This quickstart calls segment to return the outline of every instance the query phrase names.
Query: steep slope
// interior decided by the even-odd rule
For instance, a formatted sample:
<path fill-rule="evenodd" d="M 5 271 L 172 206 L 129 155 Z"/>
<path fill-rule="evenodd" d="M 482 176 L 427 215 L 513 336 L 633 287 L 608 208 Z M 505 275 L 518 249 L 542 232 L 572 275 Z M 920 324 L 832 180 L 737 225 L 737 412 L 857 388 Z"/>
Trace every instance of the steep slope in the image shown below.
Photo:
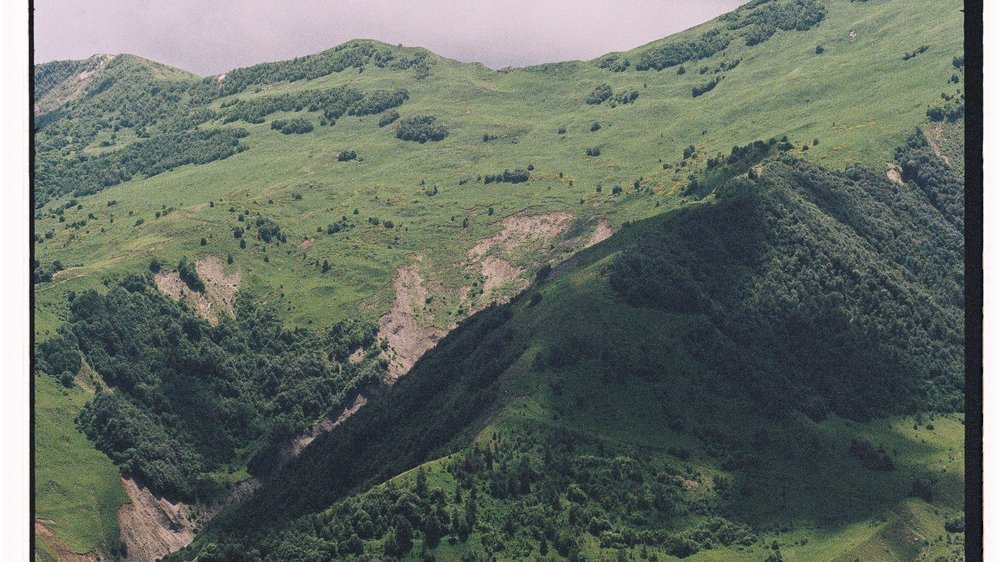
<path fill-rule="evenodd" d="M 926 541 L 962 510 L 961 426 L 955 415 L 939 415 L 932 423 L 896 416 L 930 410 L 953 412 L 963 407 L 962 234 L 932 202 L 937 197 L 859 167 L 835 173 L 786 156 L 723 183 L 712 199 L 636 224 L 576 257 L 569 270 L 504 306 L 491 308 L 469 319 L 426 355 L 404 380 L 291 462 L 283 477 L 210 525 L 199 560 L 249 558 L 307 560 L 368 555 L 525 558 L 552 548 L 558 557 L 652 554 L 682 557 L 720 547 L 726 559 L 761 559 L 773 550 L 809 559 L 852 555 L 859 525 L 880 520 L 887 524 L 868 539 L 901 556 L 952 553 L 951 541 Z M 939 178 L 942 192 L 962 184 L 949 173 Z M 870 550 L 865 559 L 896 559 Z M 935 169 L 931 159 L 918 172 Z"/>
<path fill-rule="evenodd" d="M 699 175 L 736 145 L 774 136 L 783 151 L 836 168 L 856 161 L 882 171 L 913 127 L 939 117 L 945 129 L 961 127 L 961 3 L 927 3 L 770 0 L 751 3 L 729 16 L 638 49 L 597 59 L 499 72 L 434 56 L 426 51 L 357 40 L 310 57 L 259 65 L 203 79 L 125 54 L 37 67 L 36 272 L 36 335 L 44 342 L 84 329 L 84 369 L 94 363 L 101 322 L 115 323 L 114 316 L 79 316 L 70 301 L 110 302 L 151 315 L 113 336 L 138 347 L 106 349 L 99 369 L 114 389 L 90 407 L 85 429 L 126 473 L 140 472 L 163 491 L 215 489 L 281 465 L 287 440 L 333 424 L 357 388 L 384 375 L 396 379 L 445 333 L 476 312 L 508 300 L 550 266 L 565 274 L 565 259 L 614 230 L 705 197 L 717 180 Z M 317 351 L 301 381 L 296 363 L 269 365 L 271 386 L 262 387 L 251 364 L 232 360 L 253 336 L 228 318 L 235 290 L 255 309 L 267 310 L 275 344 L 292 357 L 298 344 Z M 906 396 L 927 389 L 942 408 L 956 408 L 954 384 L 896 385 L 906 358 L 885 357 L 888 387 Z M 197 379 L 159 357 L 143 357 L 136 371 L 121 367 L 165 341 L 197 349 Z M 820 393 L 811 415 L 854 409 L 859 401 Z M 945 313 L 906 333 L 954 339 Z M 139 291 L 112 289 L 144 277 L 154 263 L 159 287 L 182 303 L 173 306 L 143 280 Z M 954 365 L 954 349 L 930 351 L 934 377 Z M 930 299 L 944 298 L 892 278 L 891 290 Z M 799 383 L 787 402 L 798 408 L 819 390 Z M 960 194 L 943 192 L 940 207 L 954 221 Z M 90 536 L 114 535 L 103 506 Z M 902 159 L 897 172 L 918 189 L 938 189 L 908 172 Z M 46 373 L 73 385 L 74 372 L 57 366 Z M 74 468 L 52 466 L 53 488 L 73 482 L 58 480 Z M 927 135 L 958 161 L 935 125 Z M 841 349 L 865 339 L 864 331 L 843 334 Z M 204 263 L 218 264 L 212 277 L 200 274 Z M 768 283 L 782 280 L 788 270 L 774 269 Z M 802 383 L 810 371 L 802 369 L 788 377 Z M 163 442 L 185 454 L 163 454 Z M 776 335 L 762 332 L 759 347 Z M 61 431 L 76 431 L 64 418 Z M 768 368 L 761 360 L 745 369 Z"/>

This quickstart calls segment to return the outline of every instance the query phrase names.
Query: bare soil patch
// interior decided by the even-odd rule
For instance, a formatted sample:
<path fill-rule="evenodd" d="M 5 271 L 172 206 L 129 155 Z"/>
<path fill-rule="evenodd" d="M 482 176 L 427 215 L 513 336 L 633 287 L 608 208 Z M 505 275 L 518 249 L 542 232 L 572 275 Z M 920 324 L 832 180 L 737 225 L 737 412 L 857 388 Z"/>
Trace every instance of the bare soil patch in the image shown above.
<path fill-rule="evenodd" d="M 224 271 L 225 265 L 221 259 L 215 256 L 209 256 L 195 263 L 197 273 L 205 284 L 205 292 L 192 291 L 180 278 L 177 272 L 160 272 L 154 276 L 154 281 L 160 291 L 176 300 L 184 299 L 202 317 L 214 325 L 218 324 L 220 312 L 235 317 L 234 308 L 236 296 L 239 289 L 241 275 L 238 271 L 227 276 Z"/>
<path fill-rule="evenodd" d="M 135 481 L 122 477 L 120 482 L 133 503 L 123 505 L 118 512 L 118 519 L 122 540 L 127 550 L 126 562 L 153 562 L 190 544 L 195 539 L 195 525 L 190 519 L 188 507 L 182 503 L 173 504 L 163 498 L 157 498 L 145 487 L 140 488 Z"/>
<path fill-rule="evenodd" d="M 609 238 L 612 234 L 612 230 L 609 223 L 606 218 L 601 218 L 595 230 L 587 244 L 587 247 L 592 246 Z"/>
<path fill-rule="evenodd" d="M 493 291 L 509 281 L 514 279 L 524 272 L 523 268 L 514 266 L 506 260 L 493 256 L 488 256 L 481 261 L 481 272 L 485 279 L 484 284 L 484 294 L 488 295 Z"/>
<path fill-rule="evenodd" d="M 300 248 L 301 250 L 305 250 L 312 246 L 316 241 L 315 237 L 310 237 L 304 241 L 300 244 Z"/>
<path fill-rule="evenodd" d="M 508 251 L 532 241 L 539 243 L 546 243 L 568 230 L 572 223 L 573 215 L 563 212 L 554 212 L 538 215 L 528 215 L 514 214 L 502 219 L 502 231 L 496 235 L 481 241 L 469 251 L 469 255 L 474 258 L 480 258 L 494 247 L 499 246 L 503 249 Z"/>
<path fill-rule="evenodd" d="M 416 311 L 422 307 L 428 294 L 416 265 L 399 267 L 394 283 L 395 295 L 390 311 L 379 319 L 379 337 L 386 339 L 394 354 L 390 361 L 387 382 L 391 384 L 407 373 L 417 360 L 445 334 L 444 330 L 431 327 L 424 329 L 416 316 Z"/>

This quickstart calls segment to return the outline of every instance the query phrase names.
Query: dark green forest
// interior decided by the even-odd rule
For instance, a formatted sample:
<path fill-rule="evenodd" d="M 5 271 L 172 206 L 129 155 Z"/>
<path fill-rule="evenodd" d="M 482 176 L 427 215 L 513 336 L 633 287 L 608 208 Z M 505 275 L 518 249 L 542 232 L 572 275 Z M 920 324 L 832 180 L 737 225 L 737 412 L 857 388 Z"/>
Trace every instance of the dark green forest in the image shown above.
<path fill-rule="evenodd" d="M 256 305 L 250 297 L 239 297 L 236 319 L 225 319 L 214 328 L 185 306 L 159 293 L 148 277 L 133 275 L 109 284 L 106 294 L 90 291 L 75 296 L 70 304 L 71 316 L 57 336 L 40 345 L 38 368 L 57 376 L 78 371 L 82 359 L 98 373 L 104 382 L 78 419 L 80 428 L 129 475 L 137 478 L 158 493 L 186 501 L 210 499 L 224 488 L 224 471 L 248 461 L 253 473 L 265 473 L 278 459 L 281 449 L 296 432 L 327 414 L 361 388 L 382 376 L 386 365 L 378 357 L 372 327 L 342 322 L 326 334 L 286 329 L 273 309 Z M 363 361 L 348 363 L 345 356 L 361 348 L 370 350 Z M 203 288 L 195 275 L 193 289 Z M 183 260 L 178 267 L 183 270 L 190 263 Z"/>

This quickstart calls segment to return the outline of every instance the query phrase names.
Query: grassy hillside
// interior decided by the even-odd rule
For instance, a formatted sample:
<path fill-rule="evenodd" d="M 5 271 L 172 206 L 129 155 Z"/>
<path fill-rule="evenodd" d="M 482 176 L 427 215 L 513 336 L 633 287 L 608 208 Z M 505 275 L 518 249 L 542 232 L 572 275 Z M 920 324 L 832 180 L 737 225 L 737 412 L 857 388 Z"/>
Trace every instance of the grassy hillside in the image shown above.
<path fill-rule="evenodd" d="M 539 554 L 573 558 L 645 557 L 760 560 L 772 555 L 790 559 L 902 560 L 960 554 L 963 477 L 961 414 L 884 417 L 934 396 L 925 384 L 962 385 L 961 358 L 938 375 L 906 368 L 893 375 L 885 357 L 907 357 L 931 339 L 946 353 L 960 352 L 963 338 L 940 339 L 908 334 L 906 326 L 944 314 L 946 326 L 961 326 L 953 272 L 914 263 L 915 254 L 932 261 L 932 241 L 953 238 L 949 252 L 962 250 L 958 232 L 922 192 L 903 192 L 895 183 L 860 169 L 835 174 L 789 158 L 764 164 L 754 176 L 725 181 L 713 199 L 639 223 L 576 257 L 570 270 L 508 304 L 476 314 L 427 354 L 408 377 L 295 459 L 281 478 L 209 526 L 199 560 L 252 556 L 305 560 L 361 555 L 418 558 L 425 552 L 442 559 L 531 559 Z M 703 263 L 677 259 L 674 274 L 645 278 L 633 269 L 635 262 L 693 247 Z M 769 321 L 772 331 L 795 330 L 822 344 L 810 349 L 786 332 L 782 341 L 738 337 L 759 330 L 758 316 L 786 313 Z M 740 284 L 727 307 L 693 306 L 701 292 L 723 291 L 736 280 L 728 259 L 740 262 Z M 878 313 L 861 312 L 854 290 L 887 295 Z M 615 280 L 622 274 L 652 288 L 656 301 L 634 302 L 632 287 Z M 797 300 L 817 308 L 788 309 L 781 299 L 784 291 L 800 291 Z M 884 272 L 878 279 L 853 276 L 828 264 Z M 929 250 L 905 254 L 890 249 L 903 241 Z M 855 341 L 847 334 L 874 330 L 883 335 Z M 935 302 L 916 314 L 911 308 L 927 296 Z M 793 256 L 795 276 L 775 258 Z M 837 405 L 844 393 L 868 397 Z M 791 374 L 801 370 L 813 377 L 806 385 Z M 883 413 L 878 420 L 868 420 L 873 404 Z M 850 371 L 836 370 L 851 353 Z"/>
<path fill-rule="evenodd" d="M 188 375 L 158 357 L 124 389 L 113 376 L 110 383 L 150 420 L 141 431 L 166 432 L 188 454 L 161 483 L 210 479 L 221 484 L 240 476 L 254 457 L 265 472 L 279 440 L 325 415 L 373 374 L 352 369 L 328 330 L 337 324 L 381 327 L 378 338 L 397 332 L 384 355 L 367 340 L 372 370 L 395 377 L 440 336 L 495 301 L 502 303 L 530 284 L 540 270 L 559 264 L 614 231 L 630 241 L 626 225 L 713 200 L 719 176 L 707 168 L 727 159 L 733 147 L 774 137 L 777 150 L 835 169 L 858 163 L 880 176 L 916 127 L 924 128 L 932 151 L 961 173 L 962 5 L 956 2 L 770 0 L 750 3 L 732 14 L 626 53 L 502 72 L 449 60 L 419 49 L 358 40 L 309 57 L 255 66 L 204 79 L 129 54 L 43 64 L 36 68 L 35 333 L 42 343 L 58 337 L 60 325 L 84 330 L 69 304 L 92 289 L 104 295 L 121 280 L 147 275 L 153 259 L 162 266 L 161 289 L 168 290 L 180 262 L 219 265 L 204 291 L 174 284 L 190 311 L 152 303 L 155 314 L 120 335 L 123 341 L 174 323 L 202 355 L 196 372 L 224 373 L 225 385 L 211 380 L 177 401 L 170 394 Z M 305 379 L 323 381 L 317 395 L 310 384 L 292 384 L 299 371 L 276 368 L 274 385 L 260 390 L 251 366 L 228 363 L 253 336 L 226 321 L 236 291 L 255 308 L 266 310 L 286 354 L 305 341 L 321 355 Z M 919 314 L 926 322 L 905 332 L 913 338 L 955 339 L 953 284 L 919 285 L 956 264 L 951 253 L 928 250 L 932 274 L 891 274 L 885 290 L 933 304 L 933 313 L 882 308 L 880 314 Z M 959 408 L 953 374 L 956 351 L 932 349 L 918 394 L 890 387 L 913 398 L 911 407 Z M 123 499 L 106 502 L 54 526 L 75 549 L 92 551 L 116 533 L 110 505 Z M 44 459 L 53 487 L 74 488 L 77 468 L 57 440 L 38 438 L 35 458 Z M 51 394 L 59 431 L 71 433 L 83 459 L 99 454 L 70 425 L 86 400 Z M 238 438 L 232 430 L 246 420 L 223 408 L 199 413 L 189 406 L 213 399 L 213 392 L 238 392 L 226 397 L 254 420 Z M 137 470 L 126 458 L 128 439 L 112 444 L 105 424 L 94 423 L 90 435 L 127 471 Z M 830 349 L 847 349 L 883 328 L 874 322 Z M 959 193 L 943 193 L 941 210 L 955 226 Z M 941 188 L 908 173 L 902 160 L 897 173 L 925 192 Z M 113 471 L 93 469 L 101 490 L 118 489 Z M 39 512 L 58 512 L 57 497 L 39 491 Z M 879 369 L 897 375 L 911 365 L 893 355 Z M 209 412 L 226 420 L 205 430 L 188 427 Z M 840 410 L 849 400 L 827 397 L 813 414 Z M 817 390 L 806 385 L 788 399 L 798 405 Z M 309 401 L 285 418 L 270 415 L 299 400 Z M 897 246 L 864 249 L 878 256 L 900 253 Z M 437 134 L 411 119 L 432 115 Z M 763 284 L 779 281 L 791 270 L 778 267 Z M 159 341 L 137 338 L 140 350 L 155 349 Z M 430 132 L 441 140 L 405 140 Z M 48 374 L 72 381 L 61 367 Z M 105 399 L 108 412 L 126 412 Z M 762 360 L 749 370 L 770 369 Z M 371 483 L 397 475 L 389 470 Z"/>
<path fill-rule="evenodd" d="M 35 377 L 35 442 L 36 516 L 46 528 L 57 536 L 55 544 L 81 554 L 100 548 L 113 548 L 118 542 L 117 510 L 128 499 L 118 482 L 118 471 L 114 464 L 76 429 L 74 419 L 93 394 L 80 387 L 66 389 L 49 376 L 40 374 Z M 40 547 L 50 549 L 54 544 L 39 538 Z"/>

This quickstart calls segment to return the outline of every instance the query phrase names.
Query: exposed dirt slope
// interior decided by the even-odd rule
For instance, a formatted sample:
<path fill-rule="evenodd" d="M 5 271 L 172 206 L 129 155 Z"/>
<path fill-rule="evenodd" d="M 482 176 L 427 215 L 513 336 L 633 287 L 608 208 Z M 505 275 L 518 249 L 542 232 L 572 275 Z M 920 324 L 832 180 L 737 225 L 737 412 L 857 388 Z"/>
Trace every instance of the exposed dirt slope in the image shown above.
<path fill-rule="evenodd" d="M 406 374 L 416 361 L 444 335 L 446 331 L 433 327 L 423 328 L 415 312 L 422 307 L 428 294 L 416 264 L 400 267 L 394 282 L 395 295 L 390 311 L 379 319 L 379 337 L 387 340 L 393 353 L 388 370 L 388 382 L 393 382 Z"/>
<path fill-rule="evenodd" d="M 219 322 L 221 312 L 233 317 L 236 295 L 239 289 L 241 275 L 238 271 L 226 276 L 224 262 L 216 256 L 209 256 L 195 263 L 197 273 L 206 286 L 204 292 L 194 291 L 181 280 L 177 272 L 161 272 L 155 275 L 154 279 L 159 290 L 176 300 L 184 299 L 199 315 L 214 325 Z"/>
<path fill-rule="evenodd" d="M 182 503 L 173 504 L 165 499 L 156 497 L 145 487 L 140 488 L 135 481 L 122 477 L 121 483 L 132 502 L 122 506 L 118 512 L 118 520 L 121 532 L 121 539 L 127 550 L 126 562 L 152 562 L 180 549 L 192 542 L 195 536 L 195 525 L 191 519 L 188 507 Z"/>

